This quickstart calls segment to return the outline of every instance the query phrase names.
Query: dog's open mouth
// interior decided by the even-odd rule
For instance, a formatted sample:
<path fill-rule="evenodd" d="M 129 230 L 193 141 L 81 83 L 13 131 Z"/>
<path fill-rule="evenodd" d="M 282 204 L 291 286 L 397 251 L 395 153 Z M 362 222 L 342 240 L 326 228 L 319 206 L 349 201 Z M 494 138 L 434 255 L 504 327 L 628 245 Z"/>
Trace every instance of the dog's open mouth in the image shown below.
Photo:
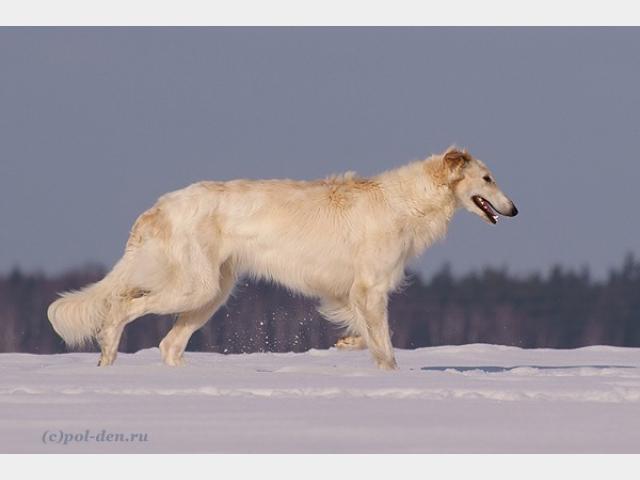
<path fill-rule="evenodd" d="M 492 224 L 496 224 L 498 219 L 498 215 L 492 204 L 482 197 L 478 195 L 473 195 L 472 199 L 476 206 L 484 213 L 487 218 Z"/>

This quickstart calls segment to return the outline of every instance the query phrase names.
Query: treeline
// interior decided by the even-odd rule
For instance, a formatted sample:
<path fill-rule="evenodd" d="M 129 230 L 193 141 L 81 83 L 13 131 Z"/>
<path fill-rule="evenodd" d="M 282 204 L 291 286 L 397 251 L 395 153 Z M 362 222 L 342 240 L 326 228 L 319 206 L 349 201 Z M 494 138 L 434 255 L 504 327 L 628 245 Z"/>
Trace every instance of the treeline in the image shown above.
<path fill-rule="evenodd" d="M 490 269 L 456 278 L 446 265 L 426 283 L 418 275 L 410 275 L 408 285 L 391 298 L 389 311 L 394 346 L 402 348 L 471 343 L 489 343 L 526 347 L 572 348 L 597 344 L 640 347 L 640 262 L 629 254 L 621 266 L 611 271 L 606 281 L 592 281 L 587 270 L 578 272 L 555 267 L 547 275 L 513 276 L 502 270 Z M 206 326 L 192 337 L 188 349 L 226 353 L 265 351 L 301 351 L 332 346 L 342 332 L 316 314 L 314 302 L 275 286 L 260 282 L 242 281 L 238 286 L 233 297 Z M 52 329 L 46 317 L 46 309 L 58 292 L 78 288 L 102 278 L 105 270 L 95 267 L 87 267 L 53 277 L 37 274 L 26 274 L 16 270 L 0 277 L 0 352 L 58 353 L 68 351 Z M 119 350 L 129 352 L 156 346 L 172 325 L 173 318 L 148 316 L 128 325 Z"/>

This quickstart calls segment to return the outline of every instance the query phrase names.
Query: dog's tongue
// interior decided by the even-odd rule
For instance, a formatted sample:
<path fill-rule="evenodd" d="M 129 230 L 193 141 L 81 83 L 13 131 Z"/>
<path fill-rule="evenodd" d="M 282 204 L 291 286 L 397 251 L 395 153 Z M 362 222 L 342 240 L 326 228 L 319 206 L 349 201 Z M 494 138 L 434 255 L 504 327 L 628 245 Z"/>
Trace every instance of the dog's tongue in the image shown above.
<path fill-rule="evenodd" d="M 494 209 L 488 201 L 481 196 L 476 197 L 481 208 L 493 223 L 497 223 L 499 217 L 498 216 Z"/>

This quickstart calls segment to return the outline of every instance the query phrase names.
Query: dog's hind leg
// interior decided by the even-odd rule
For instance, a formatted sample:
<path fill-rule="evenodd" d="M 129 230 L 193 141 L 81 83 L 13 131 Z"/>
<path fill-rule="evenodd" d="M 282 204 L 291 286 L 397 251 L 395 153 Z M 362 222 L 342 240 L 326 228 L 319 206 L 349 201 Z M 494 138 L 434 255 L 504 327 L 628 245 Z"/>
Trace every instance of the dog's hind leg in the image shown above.
<path fill-rule="evenodd" d="M 127 322 L 121 322 L 104 327 L 100 332 L 97 339 L 101 349 L 101 355 L 97 366 L 108 366 L 113 364 L 117 355 L 117 351 L 124 328 Z"/>
<path fill-rule="evenodd" d="M 139 297 L 128 301 L 126 306 L 112 308 L 107 316 L 97 337 L 101 350 L 101 355 L 98 366 L 108 366 L 114 363 L 122 334 L 127 324 L 146 314 L 171 314 L 181 311 L 192 313 L 204 311 L 212 298 L 216 298 L 217 290 L 208 289 L 198 292 L 185 292 L 178 295 L 163 295 L 162 293 Z M 199 326 L 201 326 L 209 319 L 213 312 L 210 313 Z"/>
<path fill-rule="evenodd" d="M 103 322 L 102 327 L 97 335 L 97 340 L 100 346 L 101 355 L 97 366 L 108 366 L 114 363 L 122 334 L 125 326 L 139 316 L 136 312 L 132 311 L 127 312 L 126 304 L 132 299 L 124 297 L 119 297 L 112 300 L 108 312 L 105 317 Z"/>
<path fill-rule="evenodd" d="M 172 328 L 159 344 L 160 351 L 165 364 L 171 366 L 180 366 L 184 364 L 183 353 L 192 334 L 207 323 L 218 308 L 218 302 L 212 302 L 199 309 L 179 314 L 178 318 Z"/>
<path fill-rule="evenodd" d="M 102 367 L 112 365 L 116 359 L 118 346 L 124 329 L 125 323 L 117 320 L 110 313 L 104 321 L 110 322 L 103 327 L 97 335 L 97 339 L 101 350 L 101 355 L 97 365 Z"/>
<path fill-rule="evenodd" d="M 139 295 L 127 295 L 115 297 L 111 302 L 110 309 L 97 336 L 101 349 L 101 356 L 98 366 L 110 366 L 115 360 L 121 336 L 126 325 L 139 317 L 150 313 L 161 315 L 182 312 L 198 312 L 206 310 L 206 306 L 212 303 L 212 299 L 219 299 L 221 294 L 220 275 L 220 268 L 209 268 L 211 264 L 197 270 L 196 280 L 189 278 L 190 270 L 185 270 L 171 282 L 159 291 L 146 291 Z M 228 293 L 223 297 L 225 301 Z M 209 314 L 204 321 L 208 320 Z M 216 308 L 220 305 L 218 301 Z"/>
<path fill-rule="evenodd" d="M 142 215 L 134 225 L 123 258 L 115 275 L 118 287 L 109 300 L 109 311 L 98 334 L 102 353 L 99 365 L 111 365 L 115 359 L 118 345 L 124 326 L 139 317 L 150 313 L 160 315 L 190 312 L 181 323 L 201 325 L 209 317 L 207 306 L 220 297 L 223 291 L 221 284 L 221 267 L 224 263 L 217 246 L 218 227 L 210 216 L 203 216 L 197 224 L 184 227 L 168 213 L 156 207 Z"/>
<path fill-rule="evenodd" d="M 228 298 L 236 281 L 236 277 L 229 264 L 224 264 L 221 269 L 220 276 L 220 289 L 214 300 L 213 300 L 201 308 L 187 312 L 181 313 L 173 327 L 160 343 L 159 347 L 165 364 L 172 366 L 178 366 L 184 364 L 183 354 L 189 340 L 193 333 L 206 324 L 218 308 L 224 304 Z"/>

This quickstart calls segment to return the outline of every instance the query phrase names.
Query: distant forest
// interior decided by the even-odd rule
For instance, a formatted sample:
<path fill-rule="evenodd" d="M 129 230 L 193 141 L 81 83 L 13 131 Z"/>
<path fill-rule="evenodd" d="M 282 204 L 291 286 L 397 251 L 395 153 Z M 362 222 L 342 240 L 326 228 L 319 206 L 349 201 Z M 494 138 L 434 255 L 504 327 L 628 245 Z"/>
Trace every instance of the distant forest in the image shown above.
<path fill-rule="evenodd" d="M 629 254 L 620 267 L 613 269 L 605 281 L 594 281 L 587 270 L 576 272 L 557 266 L 544 275 L 514 276 L 502 270 L 489 269 L 461 276 L 453 276 L 449 267 L 445 266 L 427 282 L 412 273 L 406 287 L 392 296 L 390 303 L 390 321 L 395 347 L 403 348 L 473 343 L 490 343 L 532 348 L 572 348 L 596 344 L 640 347 L 640 262 Z M 232 353 L 264 351 L 304 351 L 311 348 L 329 348 L 343 333 L 316 313 L 314 302 L 264 282 L 241 281 L 227 306 L 218 311 L 211 321 L 192 337 L 187 350 Z M 17 269 L 0 277 L 0 352 L 60 353 L 68 350 L 52 329 L 46 317 L 46 309 L 58 292 L 78 288 L 102 278 L 105 272 L 102 268 L 88 267 L 52 277 L 41 274 L 26 274 Z M 156 346 L 172 325 L 173 319 L 169 317 L 146 316 L 126 328 L 119 351 L 130 352 Z"/>

